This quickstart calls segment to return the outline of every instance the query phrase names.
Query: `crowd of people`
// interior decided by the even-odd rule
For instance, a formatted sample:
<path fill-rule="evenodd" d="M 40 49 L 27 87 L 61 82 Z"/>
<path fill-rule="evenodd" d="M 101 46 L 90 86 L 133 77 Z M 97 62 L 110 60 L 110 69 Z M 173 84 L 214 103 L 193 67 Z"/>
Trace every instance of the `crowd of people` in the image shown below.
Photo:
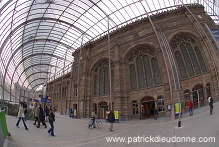
<path fill-rule="evenodd" d="M 42 124 L 46 129 L 47 127 L 46 122 L 44 121 L 48 121 L 50 125 L 50 130 L 49 128 L 48 132 L 51 136 L 55 136 L 54 133 L 54 124 L 53 124 L 55 120 L 54 108 L 53 110 L 51 105 L 49 109 L 48 106 L 46 106 L 43 108 L 41 104 L 39 104 L 35 103 L 33 108 L 32 110 L 32 114 L 34 118 L 34 123 L 32 124 L 36 125 L 37 128 L 41 128 L 40 127 L 41 122 Z M 19 109 L 17 117 L 18 117 L 18 121 L 17 121 L 16 125 L 19 129 L 19 124 L 22 119 L 24 126 L 26 130 L 29 130 L 25 122 L 27 119 L 27 106 L 26 102 L 20 102 L 19 105 Z"/>
<path fill-rule="evenodd" d="M 35 103 L 32 112 L 32 114 L 34 118 L 34 123 L 33 123 L 37 128 L 41 128 L 40 127 L 41 122 L 42 124 L 46 129 L 47 127 L 46 122 L 44 121 L 48 121 L 50 125 L 50 130 L 49 128 L 48 132 L 51 136 L 55 136 L 54 133 L 54 123 L 55 119 L 54 108 L 53 110 L 51 105 L 49 109 L 48 106 L 45 106 L 44 109 L 43 109 L 41 104 L 39 104 Z M 18 121 L 17 121 L 16 125 L 19 129 L 19 124 L 22 119 L 24 127 L 27 130 L 29 130 L 25 122 L 27 119 L 27 106 L 26 102 L 20 102 L 19 105 L 19 109 L 17 117 L 18 117 Z M 110 112 L 108 115 L 108 120 L 110 124 L 110 126 L 109 130 L 112 131 L 113 131 L 113 123 L 115 122 L 115 118 L 114 111 L 110 111 Z M 209 97 L 208 100 L 210 108 L 210 115 L 212 115 L 213 111 L 213 98 Z M 189 106 L 189 113 L 191 117 L 193 114 L 193 103 L 190 99 Z M 95 120 L 97 117 L 94 110 L 93 110 L 91 114 L 91 117 L 93 121 L 94 127 L 95 125 Z M 158 117 L 158 113 L 156 109 L 154 111 L 154 119 L 158 120 L 157 119 Z"/>

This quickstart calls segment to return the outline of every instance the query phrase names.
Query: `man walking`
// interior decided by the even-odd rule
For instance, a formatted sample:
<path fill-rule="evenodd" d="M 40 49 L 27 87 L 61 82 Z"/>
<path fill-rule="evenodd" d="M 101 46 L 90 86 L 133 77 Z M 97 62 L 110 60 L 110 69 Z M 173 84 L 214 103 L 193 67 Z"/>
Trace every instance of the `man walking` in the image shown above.
<path fill-rule="evenodd" d="M 39 108 L 37 107 L 37 103 L 35 103 L 34 106 L 32 113 L 34 117 L 35 121 L 33 124 L 37 126 L 41 126 L 40 125 L 39 114 Z M 36 124 L 37 122 L 37 125 Z"/>
<path fill-rule="evenodd" d="M 211 97 L 209 97 L 209 101 L 210 111 L 210 115 L 212 115 L 213 109 L 213 98 Z"/>
<path fill-rule="evenodd" d="M 193 114 L 193 103 L 190 99 L 189 106 L 189 111 L 191 117 Z"/>
<path fill-rule="evenodd" d="M 115 116 L 113 111 L 112 109 L 108 115 L 108 121 L 110 122 L 110 126 L 109 130 L 112 131 L 113 131 L 113 124 L 115 121 Z"/>

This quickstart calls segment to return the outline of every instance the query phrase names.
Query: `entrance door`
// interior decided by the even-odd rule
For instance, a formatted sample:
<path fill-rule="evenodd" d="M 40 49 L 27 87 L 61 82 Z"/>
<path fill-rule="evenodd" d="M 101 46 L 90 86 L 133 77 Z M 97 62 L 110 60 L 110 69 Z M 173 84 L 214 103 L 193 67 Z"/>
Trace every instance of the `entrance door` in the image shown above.
<path fill-rule="evenodd" d="M 108 107 L 107 102 L 100 102 L 99 104 L 99 108 L 97 109 L 99 109 L 98 113 L 99 111 L 98 117 L 101 118 L 105 118 L 106 114 L 106 111 L 108 111 Z"/>
<path fill-rule="evenodd" d="M 193 102 L 194 108 L 196 108 L 204 106 L 205 103 L 204 100 L 203 86 L 199 85 L 197 85 L 192 89 L 193 91 L 192 90 L 193 96 Z"/>
<path fill-rule="evenodd" d="M 142 117 L 145 118 L 153 118 L 154 116 L 155 102 L 153 101 L 149 101 L 151 102 L 142 102 Z"/>

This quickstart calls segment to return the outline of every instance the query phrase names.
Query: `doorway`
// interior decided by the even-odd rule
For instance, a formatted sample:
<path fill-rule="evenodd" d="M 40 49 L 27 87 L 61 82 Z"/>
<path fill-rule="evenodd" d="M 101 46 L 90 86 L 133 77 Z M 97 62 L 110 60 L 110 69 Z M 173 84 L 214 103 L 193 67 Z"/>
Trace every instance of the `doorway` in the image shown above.
<path fill-rule="evenodd" d="M 99 103 L 98 112 L 98 117 L 102 119 L 104 119 L 106 116 L 106 111 L 108 111 L 108 106 L 107 102 L 102 101 L 102 102 Z"/>
<path fill-rule="evenodd" d="M 204 96 L 203 86 L 198 84 L 198 85 L 195 86 L 192 90 L 193 98 L 193 102 L 194 108 L 198 108 L 204 106 L 205 105 Z"/>
<path fill-rule="evenodd" d="M 146 97 L 144 98 L 143 98 L 141 102 L 142 102 L 142 114 L 141 112 L 142 116 L 143 119 L 148 118 L 154 118 L 154 112 L 155 106 L 155 102 L 153 97 Z"/>

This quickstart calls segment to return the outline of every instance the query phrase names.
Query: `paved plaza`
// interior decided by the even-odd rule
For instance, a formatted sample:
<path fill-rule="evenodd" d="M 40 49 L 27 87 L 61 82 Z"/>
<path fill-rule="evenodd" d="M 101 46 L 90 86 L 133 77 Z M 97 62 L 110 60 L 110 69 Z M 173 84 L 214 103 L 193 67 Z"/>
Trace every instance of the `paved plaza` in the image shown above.
<path fill-rule="evenodd" d="M 109 123 L 105 122 L 105 120 L 101 120 L 103 123 L 103 129 L 94 128 L 93 130 L 89 130 L 87 126 L 88 118 L 76 119 L 72 119 L 65 115 L 56 114 L 55 133 L 55 137 L 49 135 L 47 132 L 49 128 L 49 124 L 47 121 L 48 128 L 45 129 L 44 126 L 37 128 L 33 125 L 33 121 L 26 121 L 29 131 L 26 131 L 23 126 L 22 121 L 20 124 L 20 129 L 15 126 L 17 119 L 17 117 L 7 116 L 7 121 L 8 129 L 12 136 L 6 138 L 4 145 L 4 147 L 76 147 L 74 146 L 81 147 L 132 147 L 130 146 L 137 147 L 219 147 L 219 102 L 214 104 L 214 108 L 213 115 L 209 115 L 209 106 L 207 106 L 194 110 L 194 115 L 189 117 L 189 113 L 183 114 L 182 123 L 182 127 L 178 128 L 178 121 L 177 119 L 173 121 L 166 117 L 158 118 L 158 120 L 151 119 L 139 120 L 121 121 L 118 123 L 114 123 L 114 131 L 112 132 L 109 131 Z M 205 142 L 207 143 L 199 142 L 183 142 L 179 143 L 173 142 L 167 142 L 163 143 L 158 140 L 151 140 L 155 142 L 148 142 L 150 141 L 142 138 L 150 137 L 148 136 L 155 137 L 173 137 L 193 137 L 197 139 L 200 137 L 205 139 L 208 137 L 215 137 L 215 142 Z M 122 138 L 125 140 L 117 140 Z"/>

